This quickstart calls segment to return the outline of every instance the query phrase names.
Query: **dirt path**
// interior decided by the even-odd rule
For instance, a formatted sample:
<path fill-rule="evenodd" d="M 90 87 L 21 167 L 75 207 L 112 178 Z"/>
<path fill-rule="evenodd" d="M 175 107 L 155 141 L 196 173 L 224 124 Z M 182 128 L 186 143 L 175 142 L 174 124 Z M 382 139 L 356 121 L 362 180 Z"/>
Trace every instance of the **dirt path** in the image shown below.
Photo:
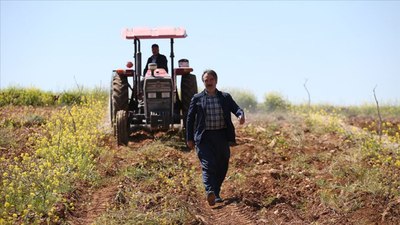
<path fill-rule="evenodd" d="M 237 225 L 258 224 L 254 217 L 254 213 L 250 209 L 250 208 L 239 201 L 239 198 L 235 197 L 232 193 L 224 192 L 224 196 L 226 196 L 223 203 L 218 203 L 214 206 L 209 206 L 206 200 L 205 193 L 199 192 L 197 194 L 200 204 L 197 209 L 199 213 L 195 216 L 204 224 L 215 224 L 228 225 L 233 224 Z M 197 167 L 197 172 L 198 176 L 202 176 L 201 175 L 200 163 L 194 150 L 188 154 L 187 160 L 194 166 Z"/>
<path fill-rule="evenodd" d="M 202 206 L 204 209 L 203 215 L 199 215 L 196 217 L 205 224 L 219 224 L 224 225 L 235 224 L 240 225 L 255 224 L 252 214 L 249 210 L 242 206 L 233 198 L 225 199 L 224 203 L 216 204 L 215 206 L 211 207 L 204 202 Z"/>

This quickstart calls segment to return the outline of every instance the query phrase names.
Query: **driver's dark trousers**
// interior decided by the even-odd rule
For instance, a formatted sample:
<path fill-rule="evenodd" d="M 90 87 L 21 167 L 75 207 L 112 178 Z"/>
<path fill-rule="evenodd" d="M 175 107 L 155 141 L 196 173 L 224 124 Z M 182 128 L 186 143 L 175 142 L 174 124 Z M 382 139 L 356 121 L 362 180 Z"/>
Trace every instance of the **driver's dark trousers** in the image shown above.
<path fill-rule="evenodd" d="M 227 141 L 226 129 L 221 129 L 219 130 L 207 130 L 203 133 L 201 142 L 196 146 L 196 151 L 200 161 L 202 169 L 202 174 L 204 186 L 207 193 L 214 192 L 217 197 L 220 197 L 221 186 L 224 180 L 227 173 L 228 169 L 230 154 L 230 149 L 228 139 Z"/>

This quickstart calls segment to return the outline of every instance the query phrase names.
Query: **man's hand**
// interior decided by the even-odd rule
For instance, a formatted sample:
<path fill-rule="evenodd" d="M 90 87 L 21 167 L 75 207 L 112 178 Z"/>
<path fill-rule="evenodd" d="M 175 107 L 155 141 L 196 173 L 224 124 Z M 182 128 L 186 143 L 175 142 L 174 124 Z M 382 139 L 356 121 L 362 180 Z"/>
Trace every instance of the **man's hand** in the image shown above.
<path fill-rule="evenodd" d="M 238 118 L 240 125 L 244 124 L 245 122 L 245 117 L 243 116 L 239 116 Z"/>
<path fill-rule="evenodd" d="M 195 146 L 194 141 L 187 141 L 187 146 L 191 149 L 193 149 Z"/>

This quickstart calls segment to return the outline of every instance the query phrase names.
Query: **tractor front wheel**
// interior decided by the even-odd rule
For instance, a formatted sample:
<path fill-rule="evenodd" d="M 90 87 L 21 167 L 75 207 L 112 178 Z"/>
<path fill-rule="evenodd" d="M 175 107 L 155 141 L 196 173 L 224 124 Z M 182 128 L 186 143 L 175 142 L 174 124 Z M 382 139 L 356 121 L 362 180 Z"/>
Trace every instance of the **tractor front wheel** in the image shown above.
<path fill-rule="evenodd" d="M 116 136 L 118 145 L 126 145 L 128 144 L 129 130 L 127 112 L 124 110 L 119 110 L 116 115 Z"/>

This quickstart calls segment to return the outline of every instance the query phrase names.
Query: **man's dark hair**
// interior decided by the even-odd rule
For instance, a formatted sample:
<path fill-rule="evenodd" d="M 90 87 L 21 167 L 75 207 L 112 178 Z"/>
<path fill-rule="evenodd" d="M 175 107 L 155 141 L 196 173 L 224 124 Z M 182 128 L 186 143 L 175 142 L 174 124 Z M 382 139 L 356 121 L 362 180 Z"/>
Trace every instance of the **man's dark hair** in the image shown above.
<path fill-rule="evenodd" d="M 155 47 L 159 48 L 158 44 L 154 44 L 153 43 L 152 48 Z"/>
<path fill-rule="evenodd" d="M 209 70 L 205 70 L 203 73 L 202 78 L 203 83 L 204 82 L 204 78 L 203 80 L 205 74 L 207 74 L 213 76 L 216 81 L 218 81 L 218 77 L 216 72 L 214 70 L 208 69 Z"/>

